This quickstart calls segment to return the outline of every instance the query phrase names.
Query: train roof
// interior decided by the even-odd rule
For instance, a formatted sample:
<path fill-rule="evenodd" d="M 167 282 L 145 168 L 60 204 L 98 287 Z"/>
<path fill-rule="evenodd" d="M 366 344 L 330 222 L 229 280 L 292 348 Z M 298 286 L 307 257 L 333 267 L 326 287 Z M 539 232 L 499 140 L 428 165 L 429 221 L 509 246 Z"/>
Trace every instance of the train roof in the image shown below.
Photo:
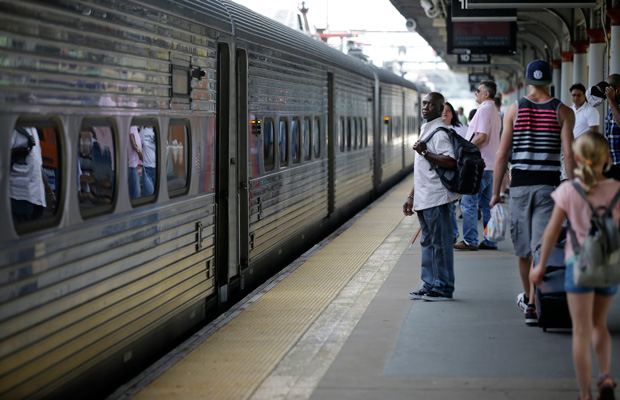
<path fill-rule="evenodd" d="M 355 72 L 374 80 L 376 74 L 381 81 L 397 84 L 417 90 L 416 84 L 385 70 L 352 57 L 332 48 L 326 44 L 249 9 L 232 1 L 226 0 L 159 0 L 155 5 L 161 6 L 164 2 L 168 4 L 167 8 L 184 17 L 197 21 L 202 21 L 201 14 L 210 21 L 210 25 L 243 40 L 259 44 L 265 44 L 283 51 L 292 52 L 319 61 Z"/>
<path fill-rule="evenodd" d="M 420 86 L 412 81 L 408 80 L 393 73 L 387 70 L 374 66 L 372 67 L 377 71 L 377 75 L 380 81 L 383 82 L 395 84 L 413 89 L 414 90 L 420 91 Z"/>
<path fill-rule="evenodd" d="M 256 43 L 265 44 L 289 52 L 294 52 L 305 57 L 318 60 L 353 71 L 374 80 L 373 74 L 368 65 L 333 48 L 322 42 L 312 38 L 305 34 L 290 28 L 276 21 L 255 12 L 243 6 L 228 0 L 222 0 L 222 4 L 226 7 L 231 16 L 235 36 L 241 39 Z"/>

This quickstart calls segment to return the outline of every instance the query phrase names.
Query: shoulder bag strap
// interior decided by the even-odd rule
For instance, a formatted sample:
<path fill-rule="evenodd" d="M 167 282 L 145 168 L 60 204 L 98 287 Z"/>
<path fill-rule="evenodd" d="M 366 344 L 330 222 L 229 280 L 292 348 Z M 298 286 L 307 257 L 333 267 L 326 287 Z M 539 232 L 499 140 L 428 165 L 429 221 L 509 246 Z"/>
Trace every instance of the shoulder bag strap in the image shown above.
<path fill-rule="evenodd" d="M 570 181 L 577 192 L 585 201 L 588 205 L 593 215 L 595 212 L 595 210 L 589 201 L 588 202 L 587 196 L 580 184 L 575 180 Z"/>
<path fill-rule="evenodd" d="M 426 143 L 428 143 L 428 142 L 436 132 L 440 131 L 440 130 L 445 132 L 448 134 L 450 134 L 450 130 L 447 128 L 443 127 L 439 127 L 434 130 L 424 139 L 422 140 Z"/>
<path fill-rule="evenodd" d="M 604 216 L 607 217 L 611 217 L 613 210 L 615 207 L 620 198 L 620 188 L 611 201 L 608 207 L 605 212 Z"/>
<path fill-rule="evenodd" d="M 575 232 L 572 228 L 570 221 L 567 216 L 568 230 L 570 234 L 572 246 L 575 254 L 579 254 L 581 249 L 581 245 L 579 243 Z M 586 195 L 581 186 L 576 180 L 572 180 L 571 183 L 579 195 L 585 200 L 589 207 L 591 211 L 592 215 L 594 215 L 595 211 L 591 204 L 588 200 Z"/>
<path fill-rule="evenodd" d="M 451 133 L 449 129 L 444 127 L 438 127 L 429 134 L 423 141 L 428 144 L 428 142 L 436 132 L 440 131 L 440 130 L 445 132 L 449 135 Z M 427 161 L 429 162 L 431 171 L 432 170 L 436 170 L 437 171 L 439 167 L 434 163 L 428 160 Z"/>

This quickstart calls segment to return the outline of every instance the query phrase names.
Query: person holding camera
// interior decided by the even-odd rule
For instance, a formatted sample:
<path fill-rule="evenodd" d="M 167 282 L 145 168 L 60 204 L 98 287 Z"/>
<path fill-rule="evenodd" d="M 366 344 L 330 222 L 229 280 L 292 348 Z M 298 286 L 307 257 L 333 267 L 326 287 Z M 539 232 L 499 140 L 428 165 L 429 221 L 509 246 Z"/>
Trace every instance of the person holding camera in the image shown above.
<path fill-rule="evenodd" d="M 611 168 L 605 174 L 605 176 L 620 181 L 620 74 L 613 74 L 608 77 L 606 81 L 609 86 L 606 87 L 604 92 L 609 104 L 609 111 L 605 119 L 605 129 L 604 134 L 609 144 L 611 157 Z"/>

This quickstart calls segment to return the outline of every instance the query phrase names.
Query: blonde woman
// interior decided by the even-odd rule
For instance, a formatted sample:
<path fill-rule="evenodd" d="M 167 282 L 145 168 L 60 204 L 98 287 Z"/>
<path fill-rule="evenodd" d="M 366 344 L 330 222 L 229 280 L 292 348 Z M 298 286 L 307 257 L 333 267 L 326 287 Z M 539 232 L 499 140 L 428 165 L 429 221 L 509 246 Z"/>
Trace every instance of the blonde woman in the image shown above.
<path fill-rule="evenodd" d="M 591 399 L 591 357 L 590 343 L 592 343 L 596 356 L 599 372 L 597 384 L 599 392 L 599 399 L 606 400 L 614 399 L 614 383 L 610 375 L 611 353 L 611 338 L 606 322 L 607 316 L 613 297 L 617 293 L 618 285 L 602 288 L 582 287 L 574 284 L 573 275 L 573 268 L 575 261 L 574 246 L 569 239 L 565 246 L 566 268 L 565 287 L 573 327 L 572 342 L 573 359 L 580 390 L 579 400 Z M 575 174 L 577 182 L 582 186 L 590 203 L 595 208 L 599 206 L 607 207 L 620 188 L 620 182 L 607 178 L 603 174 L 604 166 L 610 162 L 609 147 L 605 138 L 599 133 L 588 131 L 573 142 L 574 158 L 576 163 Z M 538 265 L 530 271 L 530 281 L 537 286 L 542 284 L 547 261 L 560 233 L 564 219 L 567 217 L 580 242 L 585 238 L 591 215 L 590 208 L 574 187 L 571 181 L 564 181 L 551 195 L 555 203 L 551 218 L 544 232 L 540 259 Z M 620 219 L 620 203 L 613 209 L 613 216 L 617 224 Z"/>

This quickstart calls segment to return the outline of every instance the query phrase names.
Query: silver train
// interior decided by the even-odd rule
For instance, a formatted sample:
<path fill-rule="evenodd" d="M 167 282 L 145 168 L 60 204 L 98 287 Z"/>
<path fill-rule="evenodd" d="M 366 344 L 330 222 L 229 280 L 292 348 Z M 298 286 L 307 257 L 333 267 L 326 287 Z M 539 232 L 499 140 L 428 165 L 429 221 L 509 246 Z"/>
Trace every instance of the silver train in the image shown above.
<path fill-rule="evenodd" d="M 408 173 L 413 165 L 412 145 L 421 121 L 419 106 L 421 94 L 415 84 L 343 54 L 227 0 L 153 0 L 148 2 L 125 0 L 1 0 L 0 5 L 0 219 L 0 398 L 100 396 L 233 302 L 242 297 Z"/>

